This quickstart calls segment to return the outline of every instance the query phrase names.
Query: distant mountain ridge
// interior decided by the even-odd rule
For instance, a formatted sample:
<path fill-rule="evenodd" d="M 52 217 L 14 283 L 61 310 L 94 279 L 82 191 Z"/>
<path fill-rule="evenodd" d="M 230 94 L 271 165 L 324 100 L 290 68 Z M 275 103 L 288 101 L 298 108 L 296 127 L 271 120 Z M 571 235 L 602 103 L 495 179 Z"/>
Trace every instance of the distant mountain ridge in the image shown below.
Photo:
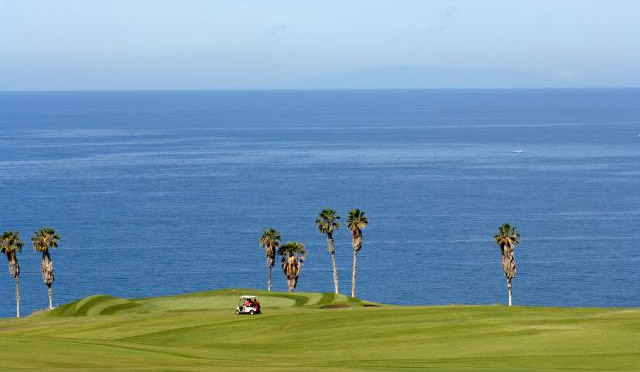
<path fill-rule="evenodd" d="M 409 89 L 432 88 L 529 88 L 558 87 L 568 85 L 565 81 L 535 74 L 499 69 L 476 70 L 413 66 L 401 66 L 355 71 L 343 74 L 316 78 L 297 83 L 295 88 L 344 89 Z"/>

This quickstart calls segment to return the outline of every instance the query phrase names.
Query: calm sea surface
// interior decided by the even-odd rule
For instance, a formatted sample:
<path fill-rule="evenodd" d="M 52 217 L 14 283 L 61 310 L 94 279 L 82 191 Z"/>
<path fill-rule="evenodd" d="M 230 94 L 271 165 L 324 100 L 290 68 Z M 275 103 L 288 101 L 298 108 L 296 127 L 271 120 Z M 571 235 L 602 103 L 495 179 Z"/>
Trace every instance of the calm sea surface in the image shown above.
<path fill-rule="evenodd" d="M 18 229 L 28 243 L 20 257 L 24 314 L 47 306 L 46 288 L 39 275 L 39 257 L 28 242 L 33 230 L 47 224 L 56 228 L 63 237 L 59 249 L 52 253 L 55 266 L 54 303 L 59 304 L 100 292 L 125 297 L 154 296 L 227 287 L 266 287 L 265 258 L 256 241 L 265 227 L 278 228 L 285 239 L 305 242 L 309 253 L 297 288 L 302 291 L 332 291 L 330 260 L 324 240 L 313 225 L 318 211 L 331 206 L 343 216 L 354 206 L 365 210 L 371 224 L 364 232 L 364 246 L 359 255 L 358 296 L 374 301 L 403 304 L 505 303 L 506 291 L 499 250 L 491 240 L 501 222 L 512 222 L 523 235 L 516 252 L 518 271 L 514 284 L 515 304 L 583 306 L 640 306 L 640 90 L 517 90 L 214 92 L 134 92 L 0 93 L 0 230 Z M 341 291 L 348 294 L 352 252 L 346 228 L 335 234 Z M 0 317 L 14 313 L 14 286 L 3 258 L 0 274 Z M 286 281 L 276 265 L 273 284 L 277 290 L 286 290 Z"/>

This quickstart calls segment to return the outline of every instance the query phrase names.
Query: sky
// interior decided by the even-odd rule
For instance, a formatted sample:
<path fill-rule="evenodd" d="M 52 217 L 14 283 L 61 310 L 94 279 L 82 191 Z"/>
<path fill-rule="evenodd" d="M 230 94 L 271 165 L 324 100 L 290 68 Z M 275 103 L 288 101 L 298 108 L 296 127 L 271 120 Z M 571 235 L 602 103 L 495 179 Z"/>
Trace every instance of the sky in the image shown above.
<path fill-rule="evenodd" d="M 640 87 L 640 0 L 488 0 L 482 1 L 340 0 L 0 0 L 0 90 L 255 89 L 320 88 L 353 84 L 364 79 L 373 88 L 384 74 L 385 87 L 402 86 L 408 79 L 429 86 L 430 76 L 439 75 L 438 87 L 456 87 L 465 82 L 454 82 L 447 76 L 492 76 L 477 84 L 514 86 L 541 85 L 577 87 Z"/>

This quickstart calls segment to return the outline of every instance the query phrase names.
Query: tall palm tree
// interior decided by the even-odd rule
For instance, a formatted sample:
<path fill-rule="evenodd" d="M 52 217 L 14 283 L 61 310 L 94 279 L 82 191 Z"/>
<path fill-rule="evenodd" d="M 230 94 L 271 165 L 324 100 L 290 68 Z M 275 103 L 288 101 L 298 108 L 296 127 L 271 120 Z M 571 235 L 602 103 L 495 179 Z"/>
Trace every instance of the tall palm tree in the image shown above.
<path fill-rule="evenodd" d="M 512 281 L 516 274 L 516 266 L 514 254 L 516 245 L 520 243 L 520 235 L 516 229 L 516 228 L 507 223 L 505 223 L 499 227 L 498 232 L 494 237 L 496 244 L 500 247 L 502 255 L 502 265 L 505 276 L 507 280 L 508 294 L 508 300 L 509 306 L 512 306 Z"/>
<path fill-rule="evenodd" d="M 277 253 L 282 256 L 281 266 L 288 282 L 288 288 L 289 292 L 294 292 L 306 254 L 305 247 L 302 243 L 296 242 L 288 242 L 281 246 L 280 246 Z"/>
<path fill-rule="evenodd" d="M 333 209 L 325 209 L 320 212 L 319 216 L 316 220 L 316 224 L 319 231 L 327 237 L 328 250 L 331 256 L 333 272 L 333 278 L 336 295 L 339 293 L 339 286 L 337 268 L 335 254 L 335 248 L 333 236 L 333 232 L 339 229 L 340 225 L 338 221 L 340 218 Z"/>
<path fill-rule="evenodd" d="M 280 243 L 281 237 L 279 232 L 274 229 L 271 228 L 264 230 L 262 235 L 259 241 L 260 246 L 265 249 L 267 265 L 268 269 L 268 291 L 271 291 L 272 287 L 272 268 L 275 263 L 276 250 Z"/>
<path fill-rule="evenodd" d="M 354 256 L 353 257 L 352 282 L 352 286 L 351 297 L 355 297 L 356 293 L 356 283 L 357 261 L 357 253 L 362 247 L 362 232 L 361 230 L 367 227 L 368 223 L 367 217 L 365 215 L 364 211 L 360 211 L 359 209 L 352 209 L 349 213 L 347 221 L 347 225 L 352 235 L 352 243 Z"/>
<path fill-rule="evenodd" d="M 57 248 L 60 237 L 52 228 L 45 227 L 35 232 L 34 235 L 31 239 L 33 246 L 35 250 L 42 253 L 41 270 L 42 277 L 44 282 L 48 287 L 49 305 L 49 309 L 53 309 L 52 292 L 52 285 L 55 278 L 53 265 L 49 251 L 50 248 Z"/>
<path fill-rule="evenodd" d="M 24 244 L 22 240 L 20 239 L 18 231 L 5 231 L 0 238 L 0 253 L 6 254 L 9 264 L 9 272 L 16 282 L 16 317 L 20 318 L 20 284 L 19 282 L 20 268 L 17 257 L 17 252 L 21 252 Z"/>

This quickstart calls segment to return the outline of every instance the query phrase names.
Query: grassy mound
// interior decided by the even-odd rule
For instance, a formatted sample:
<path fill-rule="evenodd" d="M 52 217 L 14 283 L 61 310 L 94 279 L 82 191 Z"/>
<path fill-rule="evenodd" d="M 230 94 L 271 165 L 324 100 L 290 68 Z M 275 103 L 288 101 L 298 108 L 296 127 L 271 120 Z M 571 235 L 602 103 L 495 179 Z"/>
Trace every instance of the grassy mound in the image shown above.
<path fill-rule="evenodd" d="M 287 293 L 247 289 L 228 289 L 194 293 L 167 297 L 147 298 L 134 300 L 124 299 L 106 295 L 95 295 L 67 304 L 47 313 L 48 316 L 85 316 L 173 312 L 196 311 L 205 311 L 219 309 L 233 310 L 237 304 L 241 295 L 249 294 L 258 296 L 264 311 L 292 307 L 319 308 L 342 308 L 372 306 L 380 305 L 343 295 L 337 295 L 333 293 L 308 293 L 302 292 L 293 294 Z"/>
<path fill-rule="evenodd" d="M 168 297 L 125 299 L 102 295 L 92 296 L 28 318 L 0 320 L 0 370 L 100 371 L 105 370 L 178 371 L 244 371 L 251 369 L 262 371 L 296 370 L 367 371 L 421 370 L 548 371 L 640 370 L 640 309 L 599 309 L 472 306 L 405 307 L 374 304 L 340 295 L 321 293 L 286 293 L 251 290 L 222 290 Z M 265 314 L 257 316 L 235 316 L 232 311 L 242 294 L 258 295 Z"/>

